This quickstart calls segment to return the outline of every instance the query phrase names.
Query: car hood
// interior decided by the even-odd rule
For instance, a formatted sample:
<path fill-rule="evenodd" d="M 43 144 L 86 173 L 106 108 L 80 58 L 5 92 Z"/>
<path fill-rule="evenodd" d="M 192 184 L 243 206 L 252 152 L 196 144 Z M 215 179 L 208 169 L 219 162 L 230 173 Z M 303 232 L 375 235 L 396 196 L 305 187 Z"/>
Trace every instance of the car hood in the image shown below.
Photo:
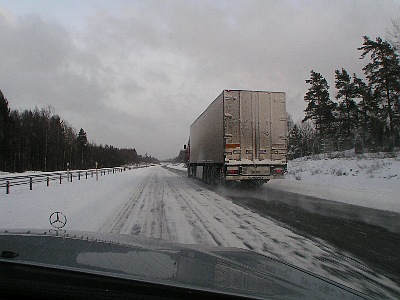
<path fill-rule="evenodd" d="M 90 232 L 24 229 L 25 230 L 0 230 L 0 261 L 34 265 L 64 270 L 68 270 L 167 285 L 264 299 L 308 299 L 312 298 L 331 299 L 369 299 L 368 297 L 356 291 L 317 275 L 283 262 L 251 251 L 235 248 L 231 248 L 178 244 L 161 240 L 129 235 L 94 233 Z"/>

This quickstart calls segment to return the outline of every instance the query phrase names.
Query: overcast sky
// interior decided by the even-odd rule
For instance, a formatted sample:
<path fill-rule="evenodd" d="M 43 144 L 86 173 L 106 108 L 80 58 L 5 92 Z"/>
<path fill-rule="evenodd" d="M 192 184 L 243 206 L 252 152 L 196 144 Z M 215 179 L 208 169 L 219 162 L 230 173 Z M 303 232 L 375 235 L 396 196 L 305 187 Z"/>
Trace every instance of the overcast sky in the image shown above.
<path fill-rule="evenodd" d="M 334 70 L 343 68 L 360 76 L 366 61 L 359 59 L 361 52 L 356 48 L 362 45 L 364 34 L 374 39 L 378 36 L 385 38 L 392 21 L 400 19 L 400 0 L 268 1 L 92 1 L 79 0 L 57 1 L 52 0 L 12 1 L 0 0 L 0 89 L 8 100 L 11 108 L 21 110 L 52 106 L 59 115 L 77 130 L 84 128 L 91 142 L 119 147 L 136 148 L 139 154 L 147 153 L 160 159 L 175 157 L 188 139 L 190 125 L 224 89 L 284 91 L 287 97 L 287 110 L 296 122 L 302 119 L 306 105 L 303 99 L 308 87 L 304 80 L 309 79 L 311 69 L 320 72 L 328 81 L 334 99 Z"/>

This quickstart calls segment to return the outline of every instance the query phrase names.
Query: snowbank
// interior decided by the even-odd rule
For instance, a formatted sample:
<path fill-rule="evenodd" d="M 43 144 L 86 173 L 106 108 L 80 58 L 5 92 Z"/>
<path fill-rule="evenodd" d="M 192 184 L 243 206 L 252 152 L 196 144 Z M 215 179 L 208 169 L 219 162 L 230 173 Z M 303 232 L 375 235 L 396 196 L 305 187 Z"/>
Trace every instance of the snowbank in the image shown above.
<path fill-rule="evenodd" d="M 268 183 L 271 187 L 320 198 L 382 210 L 387 210 L 400 213 L 400 152 L 392 153 L 376 153 L 357 155 L 352 151 L 347 151 L 328 155 L 304 157 L 297 159 L 288 162 L 288 170 L 286 176 L 286 180 L 275 180 Z"/>

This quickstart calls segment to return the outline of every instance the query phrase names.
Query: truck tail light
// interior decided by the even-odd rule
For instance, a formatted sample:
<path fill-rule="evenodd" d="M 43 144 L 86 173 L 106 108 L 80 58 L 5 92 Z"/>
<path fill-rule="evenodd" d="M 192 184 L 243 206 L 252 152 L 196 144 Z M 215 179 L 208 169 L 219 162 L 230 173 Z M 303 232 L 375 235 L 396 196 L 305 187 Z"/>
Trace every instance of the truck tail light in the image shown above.
<path fill-rule="evenodd" d="M 232 175 L 238 175 L 238 170 L 227 170 L 227 174 Z"/>
<path fill-rule="evenodd" d="M 276 168 L 278 169 L 274 169 L 274 174 L 277 175 L 282 175 L 284 172 L 284 170 L 280 168 Z"/>

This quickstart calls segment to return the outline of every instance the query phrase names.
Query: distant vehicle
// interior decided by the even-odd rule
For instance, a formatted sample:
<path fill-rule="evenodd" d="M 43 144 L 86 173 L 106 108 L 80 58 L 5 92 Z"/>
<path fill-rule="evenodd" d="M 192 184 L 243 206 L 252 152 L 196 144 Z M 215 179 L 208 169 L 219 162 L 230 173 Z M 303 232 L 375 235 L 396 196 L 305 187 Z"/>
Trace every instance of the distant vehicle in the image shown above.
<path fill-rule="evenodd" d="M 238 90 L 224 90 L 195 121 L 190 128 L 190 135 L 187 149 L 188 163 L 188 176 L 201 179 L 207 183 L 213 184 L 218 181 L 226 182 L 235 181 L 246 183 L 262 184 L 271 179 L 283 178 L 287 165 L 287 140 L 285 92 L 279 92 Z"/>
<path fill-rule="evenodd" d="M 0 298 L 5 299 L 90 299 L 281 299 L 372 299 L 366 295 L 344 286 L 286 263 L 244 249 L 177 244 L 133 235 L 105 234 L 74 231 L 52 231 L 29 229 L 31 230 L 5 230 L 0 232 Z"/>

